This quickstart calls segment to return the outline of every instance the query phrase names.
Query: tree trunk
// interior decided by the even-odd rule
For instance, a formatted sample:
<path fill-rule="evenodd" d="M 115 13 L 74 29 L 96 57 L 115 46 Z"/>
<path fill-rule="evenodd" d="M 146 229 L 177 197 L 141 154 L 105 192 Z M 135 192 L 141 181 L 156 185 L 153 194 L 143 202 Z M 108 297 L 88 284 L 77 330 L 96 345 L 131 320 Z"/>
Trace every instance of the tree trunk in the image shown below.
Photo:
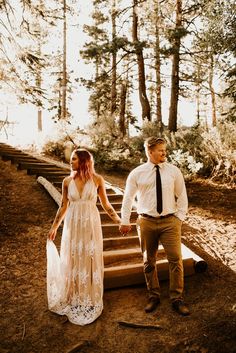
<path fill-rule="evenodd" d="M 37 124 L 38 132 L 42 132 L 42 103 L 40 98 L 40 100 L 38 109 L 37 120 Z M 36 79 L 36 85 L 39 90 L 41 89 L 41 80 L 42 82 L 41 75 L 41 71 L 42 70 L 38 69 Z"/>
<path fill-rule="evenodd" d="M 155 56 L 156 60 L 155 61 L 156 81 L 156 114 L 157 122 L 160 127 L 161 130 L 162 128 L 162 111 L 161 90 L 161 72 L 160 74 L 161 69 L 160 48 L 159 27 L 160 23 L 159 10 L 159 0 L 156 0 L 155 5 L 155 17 L 156 15 L 155 24 L 155 35 L 156 39 L 155 48 Z"/>
<path fill-rule="evenodd" d="M 145 68 L 144 64 L 143 53 L 140 42 L 138 36 L 138 25 L 137 4 L 138 0 L 133 0 L 133 26 L 132 30 L 133 40 L 134 45 L 137 59 L 138 66 L 138 70 L 139 92 L 139 97 L 142 109 L 142 118 L 143 120 L 148 119 L 146 120 L 151 121 L 151 114 L 149 101 L 147 97 L 146 91 L 145 74 Z"/>
<path fill-rule="evenodd" d="M 179 87 L 179 71 L 180 53 L 179 55 L 180 49 L 180 43 L 181 43 L 179 30 L 181 26 L 182 22 L 182 0 L 176 0 L 176 14 L 175 35 L 173 41 L 173 57 L 172 62 L 171 85 L 171 96 L 170 101 L 169 118 L 168 127 L 169 131 L 174 132 L 178 131 L 177 130 L 177 113 L 178 109 Z"/>
<path fill-rule="evenodd" d="M 126 125 L 125 120 L 126 104 L 127 88 L 127 84 L 125 80 L 121 85 L 120 102 L 120 108 L 119 123 L 119 127 L 121 134 L 123 137 L 126 136 Z"/>
<path fill-rule="evenodd" d="M 116 84 L 117 74 L 116 70 L 117 58 L 117 51 L 114 47 L 112 53 L 112 74 L 111 93 L 111 114 L 114 114 L 116 110 L 116 103 L 117 95 Z M 116 0 L 113 0 L 112 7 L 112 40 L 114 44 L 116 37 Z"/>
<path fill-rule="evenodd" d="M 98 98 L 96 101 L 95 111 L 96 109 L 96 120 L 98 123 L 100 116 L 100 102 Z M 96 58 L 95 67 L 95 78 L 97 82 L 99 75 L 99 60 L 100 59 Z"/>
<path fill-rule="evenodd" d="M 40 107 L 38 110 L 38 132 L 42 132 L 42 110 Z"/>
<path fill-rule="evenodd" d="M 43 127 L 42 124 L 42 100 L 40 96 L 39 101 L 38 107 L 37 122 L 37 129 L 39 133 L 42 132 Z M 40 57 L 42 56 L 41 47 L 41 39 L 42 41 L 41 34 L 41 29 L 39 23 L 35 25 L 37 29 L 38 34 L 37 37 L 37 48 L 38 56 Z M 41 91 L 42 83 L 42 73 L 41 66 L 39 66 L 36 73 L 36 85 L 39 91 Z M 41 0 L 40 5 L 42 5 L 42 1 Z"/>
<path fill-rule="evenodd" d="M 215 91 L 213 85 L 214 66 L 214 59 L 212 54 L 211 53 L 210 59 L 210 63 L 209 80 L 209 85 L 211 97 L 212 111 L 212 125 L 213 127 L 216 126 L 216 98 Z"/>
<path fill-rule="evenodd" d="M 196 90 L 196 95 L 197 111 L 197 125 L 200 126 L 200 93 L 201 89 L 200 84 L 200 65 L 201 64 L 197 63 L 197 74 L 196 87 L 197 85 Z"/>
<path fill-rule="evenodd" d="M 66 97 L 67 83 L 67 64 L 66 60 L 67 54 L 67 44 L 66 39 L 67 35 L 66 10 L 66 0 L 63 0 L 63 64 L 62 83 L 61 88 L 62 92 L 61 97 L 62 97 L 61 110 L 61 118 L 66 121 L 67 115 Z"/>

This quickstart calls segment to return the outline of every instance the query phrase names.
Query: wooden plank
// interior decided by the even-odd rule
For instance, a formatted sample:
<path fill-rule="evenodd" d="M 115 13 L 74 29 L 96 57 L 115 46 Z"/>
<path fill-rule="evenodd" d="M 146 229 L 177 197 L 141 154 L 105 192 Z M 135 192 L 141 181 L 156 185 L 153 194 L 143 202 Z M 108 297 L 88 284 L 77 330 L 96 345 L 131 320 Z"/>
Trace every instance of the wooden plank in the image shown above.
<path fill-rule="evenodd" d="M 135 247 L 139 246 L 139 238 L 136 234 L 132 236 L 120 236 L 108 238 L 104 238 L 103 241 L 103 246 L 104 250 L 108 250 L 112 248 L 114 249 L 119 248 L 127 247 L 127 245 L 130 246 L 132 246 L 131 245 Z"/>
<path fill-rule="evenodd" d="M 17 169 L 21 170 L 33 168 L 40 168 L 44 169 L 57 168 L 57 170 L 60 170 L 60 167 L 58 167 L 53 164 L 46 163 L 39 160 L 35 160 L 32 162 L 19 162 L 17 168 Z"/>
<path fill-rule="evenodd" d="M 63 171 L 57 167 L 51 167 L 46 168 L 42 167 L 38 168 L 34 167 L 30 167 L 28 168 L 27 169 L 27 174 L 30 175 L 43 176 L 47 178 L 47 176 L 54 176 L 54 175 L 58 176 L 64 175 L 68 176 L 69 175 L 68 171 Z"/>
<path fill-rule="evenodd" d="M 140 284 L 145 284 L 145 280 L 143 270 L 143 263 L 134 264 L 107 268 L 105 268 L 104 273 L 104 288 L 107 289 L 118 288 Z M 169 265 L 167 259 L 163 260 L 157 261 L 158 275 L 159 280 L 165 280 L 169 279 Z M 185 276 L 192 276 L 195 272 L 195 261 L 191 258 L 187 258 L 183 260 L 184 272 Z"/>

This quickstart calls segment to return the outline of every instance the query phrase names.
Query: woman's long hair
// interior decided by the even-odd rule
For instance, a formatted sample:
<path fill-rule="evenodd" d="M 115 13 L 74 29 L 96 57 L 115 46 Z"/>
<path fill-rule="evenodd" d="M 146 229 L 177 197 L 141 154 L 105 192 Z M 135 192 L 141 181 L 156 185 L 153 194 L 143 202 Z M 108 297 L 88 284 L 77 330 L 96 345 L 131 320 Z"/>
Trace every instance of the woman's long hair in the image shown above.
<path fill-rule="evenodd" d="M 79 163 L 78 170 L 74 173 L 73 178 L 76 178 L 76 176 L 80 177 L 83 181 L 86 181 L 92 178 L 95 172 L 94 167 L 94 162 L 92 154 L 88 151 L 84 149 L 77 149 L 73 151 L 77 156 L 79 160 Z"/>

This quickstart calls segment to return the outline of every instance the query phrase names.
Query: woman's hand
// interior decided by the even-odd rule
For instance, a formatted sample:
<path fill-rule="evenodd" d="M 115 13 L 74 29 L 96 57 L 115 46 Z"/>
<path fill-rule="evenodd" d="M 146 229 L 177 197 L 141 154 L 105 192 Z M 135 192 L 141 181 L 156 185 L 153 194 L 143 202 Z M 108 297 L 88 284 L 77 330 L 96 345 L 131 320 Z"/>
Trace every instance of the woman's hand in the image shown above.
<path fill-rule="evenodd" d="M 51 228 L 48 234 L 48 238 L 53 241 L 55 240 L 57 232 L 57 228 Z"/>
<path fill-rule="evenodd" d="M 117 216 L 117 218 L 113 220 L 115 224 L 121 224 L 121 220 L 119 216 Z"/>

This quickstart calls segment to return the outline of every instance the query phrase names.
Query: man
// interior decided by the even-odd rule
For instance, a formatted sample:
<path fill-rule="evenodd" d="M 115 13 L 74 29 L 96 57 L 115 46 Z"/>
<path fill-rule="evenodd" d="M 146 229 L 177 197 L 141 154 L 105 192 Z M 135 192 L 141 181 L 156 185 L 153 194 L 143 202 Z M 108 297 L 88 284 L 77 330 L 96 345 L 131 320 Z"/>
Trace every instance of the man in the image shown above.
<path fill-rule="evenodd" d="M 137 221 L 137 229 L 143 256 L 144 268 L 144 272 L 148 293 L 148 302 L 145 311 L 148 312 L 154 311 L 160 302 L 160 287 L 158 279 L 156 264 L 156 257 L 159 241 L 163 246 L 168 260 L 169 266 L 170 296 L 173 309 L 183 316 L 191 314 L 188 309 L 183 300 L 184 278 L 183 271 L 183 265 L 181 251 L 181 226 L 187 212 L 188 204 L 186 189 L 183 176 L 178 167 L 166 162 L 166 142 L 164 138 L 149 137 L 144 144 L 148 161 L 134 169 L 128 176 L 121 211 L 121 218 L 120 233 L 125 234 L 131 230 L 130 220 L 131 210 L 136 195 L 137 197 L 137 211 L 139 215 Z"/>

